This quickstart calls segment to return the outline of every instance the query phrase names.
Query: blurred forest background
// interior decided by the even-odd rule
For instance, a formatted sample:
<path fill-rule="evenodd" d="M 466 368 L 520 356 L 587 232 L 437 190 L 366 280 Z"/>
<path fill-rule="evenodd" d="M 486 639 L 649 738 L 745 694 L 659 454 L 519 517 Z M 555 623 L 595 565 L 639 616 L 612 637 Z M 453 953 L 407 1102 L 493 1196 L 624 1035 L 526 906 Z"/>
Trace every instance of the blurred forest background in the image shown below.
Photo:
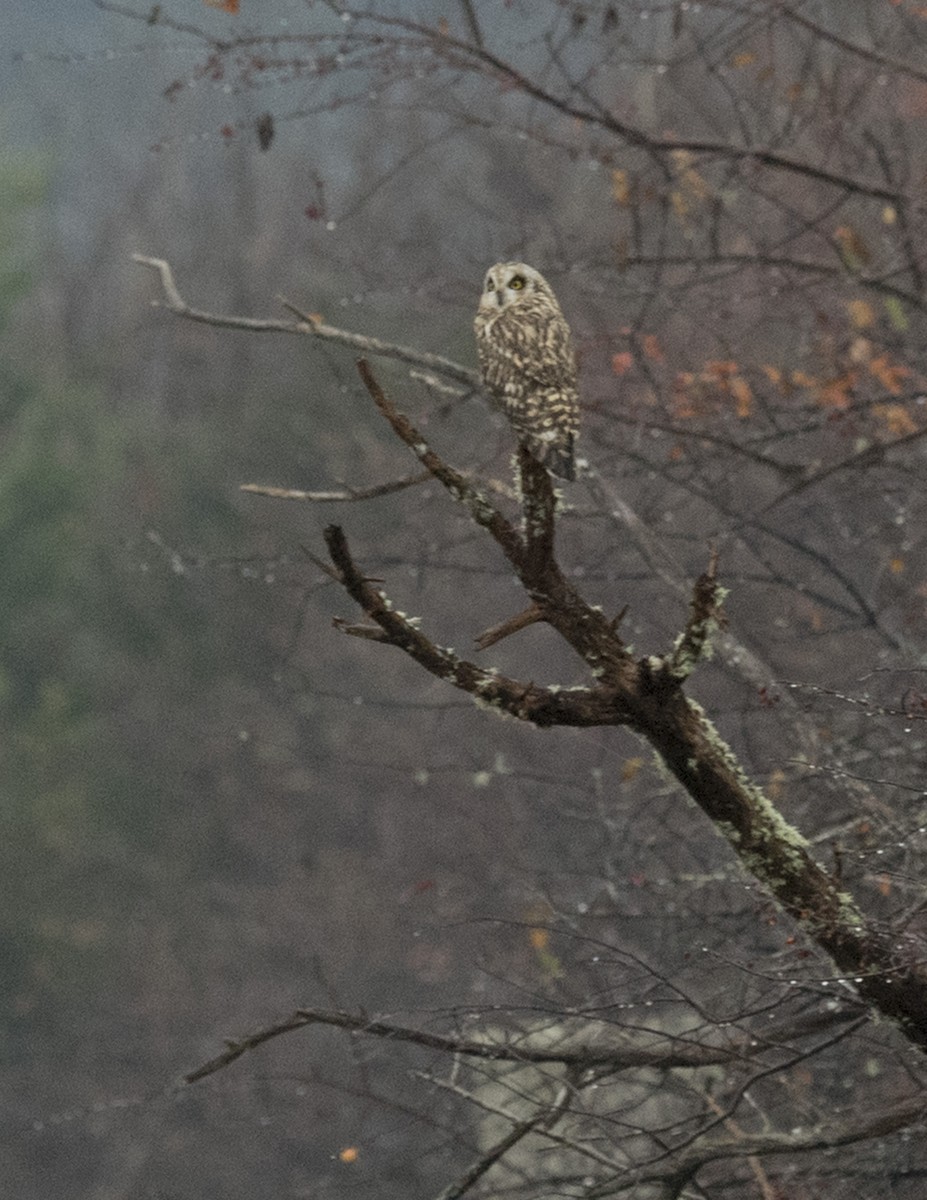
<path fill-rule="evenodd" d="M 307 1005 L 375 1013 L 402 1024 L 461 1031 L 591 1014 L 618 1027 L 688 1032 L 855 1012 L 853 993 L 742 872 L 724 843 L 628 733 L 532 729 L 485 713 L 390 649 L 339 635 L 330 622 L 352 605 L 311 560 L 331 519 L 345 525 L 357 557 L 440 641 L 470 656 L 473 637 L 520 607 L 510 571 L 434 483 L 346 505 L 286 503 L 240 493 L 243 482 L 328 490 L 397 480 L 413 466 L 360 387 L 351 350 L 307 338 L 216 329 L 150 307 L 160 288 L 132 253 L 168 258 L 186 301 L 217 313 L 280 317 L 279 295 L 332 324 L 476 365 L 471 323 L 485 267 L 504 257 L 532 262 L 553 282 L 581 353 L 584 456 L 649 532 L 636 542 L 601 488 L 570 484 L 558 541 L 564 565 L 643 652 L 664 653 L 686 618 L 686 585 L 718 544 L 731 633 L 744 649 L 700 670 L 692 689 L 771 796 L 887 923 L 919 939 L 924 876 L 927 557 L 924 530 L 927 10 L 909 0 L 864 4 L 560 0 L 372 0 L 365 6 L 279 0 L 142 4 L 12 3 L 0 69 L 0 457 L 0 736 L 3 788 L 0 894 L 3 1192 L 20 1200 L 438 1196 L 483 1146 L 479 1113 L 435 1053 L 320 1029 L 294 1033 L 189 1089 L 173 1083 L 232 1038 Z M 921 1058 L 888 1026 L 868 1022 L 748 1084 L 721 1068 L 698 1085 L 701 1111 L 742 1131 L 812 1129 L 835 1112 L 865 1113 L 921 1093 Z M 795 1200 L 922 1196 L 927 1165 L 921 1126 L 864 1132 L 849 1148 L 721 1162 L 680 1195 Z M 387 362 L 375 365 L 383 385 L 449 458 L 478 477 L 511 485 L 511 432 L 486 405 Z M 585 672 L 548 629 L 536 625 L 479 658 L 519 677 L 572 686 Z M 682 1092 L 669 1066 L 609 1103 L 619 1136 L 694 1119 L 640 1100 Z M 482 1195 L 545 1195 L 522 1162 L 487 1176 Z M 595 1161 L 549 1192 L 596 1195 Z"/>

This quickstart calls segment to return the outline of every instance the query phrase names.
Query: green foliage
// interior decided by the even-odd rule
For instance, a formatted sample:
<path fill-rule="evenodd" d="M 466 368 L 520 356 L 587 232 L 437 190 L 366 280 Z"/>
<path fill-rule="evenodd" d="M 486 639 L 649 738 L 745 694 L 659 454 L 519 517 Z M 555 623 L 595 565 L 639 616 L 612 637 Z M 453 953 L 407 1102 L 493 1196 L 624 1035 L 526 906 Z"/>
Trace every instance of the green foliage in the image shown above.
<path fill-rule="evenodd" d="M 171 734 L 183 725 L 183 717 L 161 712 L 169 703 L 157 686 L 169 678 L 177 690 L 214 678 L 229 631 L 208 618 L 209 599 L 199 581 L 172 570 L 167 552 L 126 548 L 127 541 L 141 541 L 132 503 L 139 443 L 159 452 L 153 434 L 116 419 L 93 384 L 67 378 L 74 367 L 49 355 L 46 374 L 31 374 L 25 354 L 9 340 L 16 306 L 29 296 L 28 253 L 36 253 L 31 208 L 42 196 L 43 170 L 35 160 L 0 167 L 0 190 L 8 200 L 0 217 L 0 335 L 0 443 L 0 797 L 0 949 L 6 968 L 0 977 L 0 1001 L 32 1028 L 39 1015 L 96 993 L 102 985 L 100 954 L 114 930 L 109 894 L 92 901 L 95 878 L 119 879 L 122 901 L 145 886 L 136 868 L 161 846 L 172 817 L 171 792 L 182 769 Z M 178 455 L 162 454 L 172 469 L 165 487 L 177 523 L 191 539 L 223 535 L 236 523 L 234 512 Z M 147 721 L 144 745 L 132 735 L 133 721 Z M 14 1056 L 29 1042 L 15 1035 L 6 1051 Z"/>

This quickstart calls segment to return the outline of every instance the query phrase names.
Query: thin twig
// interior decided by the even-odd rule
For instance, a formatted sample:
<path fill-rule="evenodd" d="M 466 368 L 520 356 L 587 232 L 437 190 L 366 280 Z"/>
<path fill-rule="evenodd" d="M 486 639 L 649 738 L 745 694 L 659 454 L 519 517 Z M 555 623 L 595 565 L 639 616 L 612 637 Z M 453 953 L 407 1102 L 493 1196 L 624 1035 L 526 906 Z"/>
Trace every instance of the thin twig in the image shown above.
<path fill-rule="evenodd" d="M 251 483 L 240 485 L 240 491 L 251 494 L 286 500 L 325 503 L 359 501 L 375 498 L 397 492 L 424 482 L 431 478 L 430 472 L 421 472 L 404 478 L 364 488 L 346 487 L 338 491 L 309 491 L 255 484 Z"/>
<path fill-rule="evenodd" d="M 690 603 L 690 613 L 684 629 L 676 641 L 672 650 L 664 659 L 664 670 L 677 684 L 685 681 L 709 650 L 711 633 L 723 627 L 725 620 L 722 604 L 726 591 L 717 583 L 718 549 L 713 547 L 710 553 L 708 568 L 696 581 Z"/>
<path fill-rule="evenodd" d="M 572 1093 L 570 1086 L 563 1084 L 552 1104 L 542 1109 L 529 1119 L 515 1123 L 509 1132 L 470 1166 L 458 1180 L 441 1191 L 436 1200 L 458 1200 L 497 1162 L 520 1141 L 534 1131 L 552 1126 L 562 1117 L 568 1108 Z"/>
<path fill-rule="evenodd" d="M 744 1054 L 755 1053 L 754 1040 L 745 1040 L 743 1048 L 705 1046 L 681 1042 L 668 1036 L 660 1044 L 649 1032 L 638 1045 L 628 1036 L 612 1045 L 577 1045 L 561 1050 L 532 1046 L 523 1039 L 517 1045 L 434 1033 L 373 1019 L 362 1013 L 314 1008 L 299 1008 L 286 1018 L 237 1039 L 227 1039 L 226 1050 L 184 1075 L 185 1082 L 192 1083 L 218 1071 L 272 1039 L 311 1025 L 321 1025 L 483 1060 L 543 1064 L 559 1064 L 584 1068 L 606 1065 L 616 1070 L 648 1066 L 693 1068 L 736 1061 Z"/>
<path fill-rule="evenodd" d="M 485 630 L 474 638 L 478 650 L 485 650 L 507 637 L 533 624 L 544 620 L 543 610 L 533 603 L 530 607 L 500 623 Z"/>

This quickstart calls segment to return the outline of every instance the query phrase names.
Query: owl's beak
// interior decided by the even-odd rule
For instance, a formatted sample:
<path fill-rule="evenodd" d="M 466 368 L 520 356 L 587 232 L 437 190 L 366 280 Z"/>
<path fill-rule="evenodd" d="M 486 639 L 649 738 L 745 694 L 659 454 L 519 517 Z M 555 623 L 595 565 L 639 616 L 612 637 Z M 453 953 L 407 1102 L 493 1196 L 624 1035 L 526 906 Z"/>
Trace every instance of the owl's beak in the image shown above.
<path fill-rule="evenodd" d="M 503 289 L 500 288 L 496 290 L 495 294 L 497 303 L 500 308 L 503 304 Z"/>

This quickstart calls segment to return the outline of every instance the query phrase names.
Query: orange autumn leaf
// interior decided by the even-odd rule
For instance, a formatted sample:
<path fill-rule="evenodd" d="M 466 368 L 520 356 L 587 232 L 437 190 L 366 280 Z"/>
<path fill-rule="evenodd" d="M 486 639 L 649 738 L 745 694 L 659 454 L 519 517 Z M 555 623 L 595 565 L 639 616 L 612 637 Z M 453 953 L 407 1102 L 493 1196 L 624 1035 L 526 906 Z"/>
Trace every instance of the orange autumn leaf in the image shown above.
<path fill-rule="evenodd" d="M 771 364 L 762 364 L 761 369 L 766 377 L 782 394 L 787 395 L 791 394 L 793 387 L 793 380 L 787 377 L 781 369 Z"/>
<path fill-rule="evenodd" d="M 676 376 L 673 387 L 673 405 L 675 416 L 679 419 L 689 419 L 695 416 L 696 408 L 693 398 L 689 390 L 696 379 L 691 372 L 679 372 Z"/>
<path fill-rule="evenodd" d="M 611 361 L 611 366 L 613 371 L 616 375 L 620 376 L 628 372 L 633 365 L 633 355 L 629 352 L 620 352 L 613 355 Z"/>
<path fill-rule="evenodd" d="M 851 322 L 858 329 L 870 328 L 876 321 L 875 311 L 869 303 L 861 299 L 849 301 L 847 307 Z"/>
<path fill-rule="evenodd" d="M 872 410 L 874 415 L 885 427 L 888 433 L 895 437 L 900 437 L 917 432 L 918 427 L 906 408 L 900 404 L 889 404 L 885 405 L 875 405 Z"/>
<path fill-rule="evenodd" d="M 884 874 L 879 877 L 878 884 L 878 890 L 883 897 L 887 897 L 891 893 L 892 887 L 892 881 L 888 875 Z"/>
<path fill-rule="evenodd" d="M 736 401 L 736 414 L 738 418 L 745 419 L 750 416 L 752 408 L 752 391 L 747 380 L 739 375 L 733 378 L 730 383 L 730 389 Z"/>
<path fill-rule="evenodd" d="M 541 928 L 532 928 L 529 932 L 529 940 L 532 948 L 538 951 L 546 950 L 549 944 L 550 939 L 549 930 Z"/>
<path fill-rule="evenodd" d="M 613 169 L 611 173 L 611 182 L 612 198 L 620 205 L 625 206 L 629 203 L 630 195 L 630 187 L 627 172 L 621 169 Z"/>
<path fill-rule="evenodd" d="M 239 14 L 240 5 L 239 0 L 204 0 L 204 3 L 221 11 L 234 15 Z"/>
<path fill-rule="evenodd" d="M 626 760 L 623 764 L 621 770 L 621 781 L 628 782 L 634 779 L 643 767 L 644 763 L 644 759 L 640 757 L 633 757 Z"/>
<path fill-rule="evenodd" d="M 819 383 L 814 389 L 816 401 L 824 408 L 844 409 L 850 406 L 852 398 L 852 392 L 857 379 L 856 372 L 850 371 L 842 375 Z"/>
<path fill-rule="evenodd" d="M 732 66 L 736 68 L 742 68 L 747 66 L 756 61 L 757 57 L 756 53 L 751 51 L 745 51 L 733 55 L 730 61 Z"/>
<path fill-rule="evenodd" d="M 656 362 L 664 362 L 665 356 L 660 346 L 658 338 L 655 334 L 645 334 L 642 339 L 642 344 L 644 353 L 647 358 Z"/>
<path fill-rule="evenodd" d="M 341 1149 L 338 1154 L 338 1158 L 342 1163 L 349 1164 L 356 1162 L 359 1156 L 359 1151 L 357 1147 L 353 1146 L 348 1146 Z"/>
<path fill-rule="evenodd" d="M 889 569 L 891 573 L 897 575 L 903 573 L 905 567 L 905 563 L 903 558 L 896 556 L 889 561 Z"/>
<path fill-rule="evenodd" d="M 868 364 L 869 372 L 894 396 L 901 392 L 904 380 L 910 377 L 912 373 L 910 369 L 900 364 L 891 364 L 887 352 L 872 359 Z"/>

